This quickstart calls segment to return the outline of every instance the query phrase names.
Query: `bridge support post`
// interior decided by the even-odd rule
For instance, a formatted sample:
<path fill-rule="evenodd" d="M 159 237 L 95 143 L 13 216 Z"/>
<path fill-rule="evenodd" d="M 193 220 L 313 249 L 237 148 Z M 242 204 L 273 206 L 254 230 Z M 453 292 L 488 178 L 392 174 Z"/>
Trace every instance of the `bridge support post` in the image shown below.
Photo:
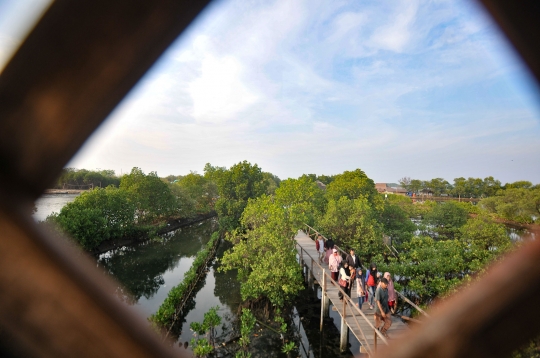
<path fill-rule="evenodd" d="M 349 348 L 349 326 L 347 326 L 347 321 L 345 321 L 346 314 L 345 310 L 345 306 L 347 305 L 344 298 L 343 303 L 343 315 L 341 318 L 341 330 L 340 328 L 341 335 L 339 341 L 339 349 L 341 353 L 346 352 Z"/>
<path fill-rule="evenodd" d="M 329 315 L 329 305 L 330 301 L 327 295 L 326 290 L 326 274 L 325 269 L 323 269 L 322 276 L 322 283 L 321 287 L 322 291 L 321 296 L 321 305 L 320 326 L 320 330 L 322 333 L 323 329 L 323 322 L 325 317 L 326 319 Z"/>
<path fill-rule="evenodd" d="M 346 323 L 345 316 L 343 316 L 342 318 L 341 316 L 340 343 L 340 350 L 342 353 L 347 351 L 348 349 L 348 342 L 349 328 L 347 324 Z"/>
<path fill-rule="evenodd" d="M 313 268 L 313 260 L 312 258 L 310 263 L 311 265 L 309 275 L 309 287 L 313 289 L 314 288 L 314 284 L 315 278 Z"/>

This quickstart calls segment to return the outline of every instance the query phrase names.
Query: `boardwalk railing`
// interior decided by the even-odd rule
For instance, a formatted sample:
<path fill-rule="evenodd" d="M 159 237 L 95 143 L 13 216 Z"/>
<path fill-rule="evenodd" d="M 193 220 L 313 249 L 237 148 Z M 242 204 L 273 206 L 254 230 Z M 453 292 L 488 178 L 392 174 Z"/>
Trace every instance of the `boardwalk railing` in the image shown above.
<path fill-rule="evenodd" d="M 311 238 L 315 240 L 317 239 L 318 235 L 322 235 L 321 236 L 325 242 L 328 240 L 325 236 L 312 227 L 307 224 L 303 224 L 305 225 L 305 231 L 307 235 Z M 426 312 L 419 307 L 406 297 L 400 292 L 396 290 L 395 292 L 397 293 L 402 300 L 406 302 L 414 308 L 419 312 L 426 317 L 430 317 Z M 347 254 L 347 252 L 346 252 L 337 245 L 333 246 L 342 254 L 348 255 Z M 367 270 L 367 268 L 363 266 L 363 270 Z M 406 319 L 409 317 L 405 318 Z"/>
<path fill-rule="evenodd" d="M 304 264 L 304 256 L 311 258 L 311 272 L 313 272 L 313 263 L 322 271 L 322 281 L 321 286 L 323 299 L 327 293 L 328 281 L 336 287 L 343 296 L 343 308 L 340 314 L 343 321 L 347 316 L 348 312 L 352 315 L 357 327 L 361 334 L 367 351 L 369 355 L 372 355 L 375 351 L 377 344 L 377 339 L 380 339 L 385 345 L 389 345 L 387 339 L 383 336 L 381 332 L 375 328 L 371 322 L 359 308 L 355 304 L 349 296 L 342 290 L 340 285 L 335 281 L 331 277 L 326 271 L 308 252 L 303 250 L 302 246 L 297 244 L 299 251 L 299 258 L 300 264 Z M 375 339 L 375 347 L 371 347 L 368 340 L 359 323 L 359 319 L 363 319 L 369 326 L 373 330 Z M 322 328 L 322 314 L 321 316 L 321 330 Z M 346 310 L 348 306 L 350 310 Z"/>

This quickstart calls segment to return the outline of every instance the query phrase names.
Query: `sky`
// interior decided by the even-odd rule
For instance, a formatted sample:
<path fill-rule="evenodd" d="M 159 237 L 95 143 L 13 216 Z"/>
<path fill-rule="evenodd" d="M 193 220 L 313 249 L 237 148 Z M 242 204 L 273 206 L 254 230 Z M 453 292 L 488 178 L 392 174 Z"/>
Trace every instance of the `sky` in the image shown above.
<path fill-rule="evenodd" d="M 326 1 L 310 0 L 270 1 L 222 0 L 213 2 L 172 45 L 66 166 L 90 169 L 113 169 L 119 175 L 137 166 L 146 172 L 155 171 L 161 176 L 186 174 L 191 171 L 202 173 L 205 163 L 228 167 L 245 159 L 284 179 L 310 173 L 330 175 L 360 168 L 376 182 L 396 182 L 403 177 L 426 180 L 441 177 L 451 182 L 458 177 L 494 177 L 503 183 L 524 180 L 540 183 L 540 93 L 528 71 L 494 23 L 477 3 L 463 0 Z M 50 2 L 44 0 L 0 0 L 0 69 Z"/>

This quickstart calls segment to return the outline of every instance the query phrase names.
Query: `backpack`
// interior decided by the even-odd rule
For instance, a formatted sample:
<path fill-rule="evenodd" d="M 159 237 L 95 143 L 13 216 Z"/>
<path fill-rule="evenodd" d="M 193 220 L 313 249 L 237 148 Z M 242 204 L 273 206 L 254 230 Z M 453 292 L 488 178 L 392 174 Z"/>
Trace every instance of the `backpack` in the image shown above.
<path fill-rule="evenodd" d="M 316 250 L 319 251 L 320 247 L 319 240 L 318 239 L 315 241 L 316 245 Z"/>

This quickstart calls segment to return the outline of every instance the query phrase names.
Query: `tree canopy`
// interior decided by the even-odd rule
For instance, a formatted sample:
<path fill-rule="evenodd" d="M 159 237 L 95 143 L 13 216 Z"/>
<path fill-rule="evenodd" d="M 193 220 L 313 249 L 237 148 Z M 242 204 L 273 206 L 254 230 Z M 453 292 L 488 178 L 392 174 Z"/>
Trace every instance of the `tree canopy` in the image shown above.
<path fill-rule="evenodd" d="M 234 245 L 229 251 L 225 252 L 220 270 L 238 269 L 238 278 L 241 283 L 241 292 L 243 300 L 250 300 L 268 299 L 273 306 L 281 307 L 302 289 L 302 278 L 299 265 L 296 260 L 296 252 L 295 245 L 292 239 L 298 228 L 298 224 L 302 219 L 288 214 L 285 208 L 279 204 L 271 197 L 264 195 L 256 199 L 250 199 L 242 215 L 240 228 L 231 232 L 227 237 Z"/>
<path fill-rule="evenodd" d="M 219 197 L 215 204 L 215 208 L 219 216 L 220 228 L 230 231 L 239 226 L 239 221 L 243 211 L 247 204 L 249 199 L 258 197 L 264 194 L 268 188 L 268 183 L 258 165 L 253 165 L 246 161 L 244 161 L 232 166 L 227 170 L 220 168 L 216 169 L 208 164 L 205 168 L 205 175 L 216 182 L 218 189 Z"/>
<path fill-rule="evenodd" d="M 130 201 L 136 206 L 137 221 L 141 223 L 150 223 L 159 219 L 165 218 L 174 214 L 177 207 L 176 199 L 172 194 L 168 186 L 159 178 L 155 172 L 151 172 L 147 175 L 139 168 L 134 167 L 129 174 L 125 175 L 121 178 L 120 187 L 129 194 Z"/>

